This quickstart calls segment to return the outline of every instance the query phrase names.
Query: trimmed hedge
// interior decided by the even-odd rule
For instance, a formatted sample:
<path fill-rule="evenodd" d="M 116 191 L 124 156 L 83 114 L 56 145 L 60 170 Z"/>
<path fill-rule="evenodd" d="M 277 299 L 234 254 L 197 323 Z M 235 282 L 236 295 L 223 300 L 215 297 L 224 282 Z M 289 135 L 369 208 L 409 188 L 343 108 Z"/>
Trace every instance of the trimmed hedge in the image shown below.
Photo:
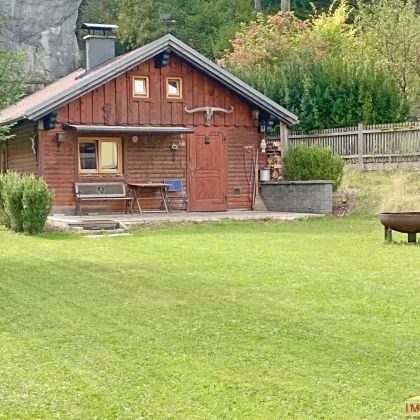
<path fill-rule="evenodd" d="M 284 176 L 285 180 L 298 180 L 302 181 L 309 180 L 330 180 L 334 182 L 333 187 L 334 191 L 339 187 L 343 175 L 344 163 L 340 155 L 333 153 L 331 149 L 327 148 L 321 148 L 316 145 L 310 146 L 302 145 L 291 148 L 286 154 L 284 160 Z"/>
<path fill-rule="evenodd" d="M 42 178 L 36 178 L 33 174 L 29 175 L 22 175 L 15 172 L 9 172 L 4 175 L 0 175 L 0 223 L 5 225 L 8 228 L 16 232 L 39 233 L 43 231 L 48 215 L 51 210 L 54 197 L 54 191 L 48 189 L 48 186 Z"/>

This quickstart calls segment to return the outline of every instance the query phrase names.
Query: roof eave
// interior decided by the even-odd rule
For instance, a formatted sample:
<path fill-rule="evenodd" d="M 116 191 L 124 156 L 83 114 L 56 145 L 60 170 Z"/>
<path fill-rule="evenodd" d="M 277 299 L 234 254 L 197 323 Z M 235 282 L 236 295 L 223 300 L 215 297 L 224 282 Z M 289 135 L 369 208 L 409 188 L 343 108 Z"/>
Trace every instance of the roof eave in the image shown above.
<path fill-rule="evenodd" d="M 0 126 L 3 126 L 17 123 L 18 122 L 27 119 L 25 116 L 20 116 L 13 119 L 8 120 L 0 122 Z"/>

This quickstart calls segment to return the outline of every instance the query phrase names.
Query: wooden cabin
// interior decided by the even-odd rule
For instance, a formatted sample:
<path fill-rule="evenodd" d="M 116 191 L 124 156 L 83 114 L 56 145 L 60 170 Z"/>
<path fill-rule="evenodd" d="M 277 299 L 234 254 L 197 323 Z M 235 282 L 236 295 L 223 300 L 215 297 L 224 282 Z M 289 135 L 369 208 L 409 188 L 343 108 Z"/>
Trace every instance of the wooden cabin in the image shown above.
<path fill-rule="evenodd" d="M 12 170 L 40 175 L 56 193 L 53 213 L 75 214 L 75 183 L 90 182 L 161 182 L 166 179 L 181 179 L 189 196 L 188 211 L 221 211 L 250 208 L 252 159 L 259 149 L 259 167 L 265 166 L 266 157 L 259 148 L 269 126 L 280 125 L 282 135 L 287 135 L 287 126 L 297 122 L 297 117 L 174 37 L 169 35 L 119 57 L 115 57 L 115 38 L 111 35 L 91 35 L 86 36 L 87 48 L 87 69 L 80 69 L 27 97 L 0 113 L 0 124 L 15 123 L 12 131 L 13 137 L 0 147 L 0 171 Z M 119 210 L 119 203 L 112 203 L 112 209 Z M 148 206 L 155 206 L 152 199 Z"/>

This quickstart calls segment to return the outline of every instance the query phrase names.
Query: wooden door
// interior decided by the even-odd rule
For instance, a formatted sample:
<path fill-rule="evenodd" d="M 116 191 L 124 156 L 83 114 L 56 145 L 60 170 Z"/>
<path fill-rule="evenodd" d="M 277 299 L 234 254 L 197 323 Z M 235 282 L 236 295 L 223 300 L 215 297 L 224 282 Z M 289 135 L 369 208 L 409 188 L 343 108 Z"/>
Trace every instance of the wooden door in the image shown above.
<path fill-rule="evenodd" d="M 188 136 L 189 166 L 188 170 L 189 176 L 189 211 L 226 211 L 228 207 L 227 198 L 227 146 L 221 134 L 214 134 L 206 135 L 194 134 Z"/>

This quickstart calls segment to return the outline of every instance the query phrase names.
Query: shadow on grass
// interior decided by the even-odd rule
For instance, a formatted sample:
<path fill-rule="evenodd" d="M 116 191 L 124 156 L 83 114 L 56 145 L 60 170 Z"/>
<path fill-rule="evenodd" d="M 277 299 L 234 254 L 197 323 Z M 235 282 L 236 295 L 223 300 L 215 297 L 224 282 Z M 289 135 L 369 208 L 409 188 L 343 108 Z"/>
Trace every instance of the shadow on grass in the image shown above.
<path fill-rule="evenodd" d="M 133 236 L 156 235 L 172 235 L 176 236 L 181 235 L 204 235 L 218 233 L 225 233 L 227 234 L 236 233 L 236 229 L 240 230 L 240 233 L 255 233 L 255 229 L 260 229 L 266 227 L 281 227 L 292 222 L 296 223 L 304 220 L 275 220 L 269 219 L 247 220 L 234 220 L 224 219 L 219 221 L 202 221 L 204 222 L 193 221 L 172 223 L 161 223 L 152 225 L 138 225 L 130 226 L 128 230 Z"/>
<path fill-rule="evenodd" d="M 416 246 L 420 245 L 420 241 L 414 242 L 411 243 L 406 240 L 394 240 L 392 241 L 384 241 L 382 242 L 386 245 L 393 246 L 391 245 L 400 246 Z"/>

